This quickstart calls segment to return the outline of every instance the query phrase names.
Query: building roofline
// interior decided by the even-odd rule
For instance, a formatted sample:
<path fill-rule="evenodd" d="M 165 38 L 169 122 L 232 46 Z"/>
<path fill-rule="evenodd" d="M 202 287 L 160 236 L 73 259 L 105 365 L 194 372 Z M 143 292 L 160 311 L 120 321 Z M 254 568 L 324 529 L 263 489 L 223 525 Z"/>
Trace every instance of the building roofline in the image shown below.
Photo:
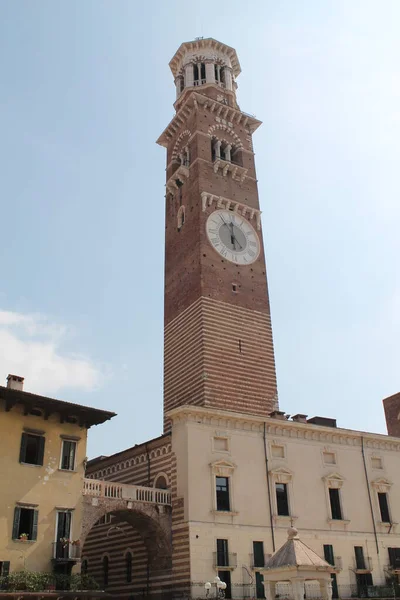
<path fill-rule="evenodd" d="M 178 66 L 184 54 L 184 50 L 194 50 L 198 49 L 199 51 L 203 48 L 211 46 L 216 50 L 222 50 L 228 55 L 231 61 L 234 76 L 237 77 L 241 72 L 241 66 L 235 49 L 213 38 L 209 37 L 210 38 L 198 38 L 190 41 L 184 42 L 181 44 L 170 61 L 169 65 L 175 79 L 178 74 Z"/>
<path fill-rule="evenodd" d="M 149 445 L 162 440 L 166 438 L 171 437 L 171 433 L 169 432 L 143 442 L 135 445 L 113 454 L 106 456 L 101 455 L 92 459 L 88 460 L 86 468 L 99 464 L 100 462 L 109 460 L 112 462 L 118 457 L 134 450 L 136 451 L 140 451 Z"/>
<path fill-rule="evenodd" d="M 7 413 L 17 404 L 25 406 L 25 414 L 29 414 L 29 409 L 37 408 L 43 410 L 46 421 L 50 415 L 57 413 L 60 417 L 60 422 L 64 422 L 67 417 L 77 417 L 80 426 L 84 426 L 88 428 L 93 425 L 101 424 L 114 417 L 116 413 L 104 410 L 64 401 L 40 395 L 34 394 L 30 392 L 0 386 L 0 400 L 3 400 L 5 404 L 4 408 Z"/>

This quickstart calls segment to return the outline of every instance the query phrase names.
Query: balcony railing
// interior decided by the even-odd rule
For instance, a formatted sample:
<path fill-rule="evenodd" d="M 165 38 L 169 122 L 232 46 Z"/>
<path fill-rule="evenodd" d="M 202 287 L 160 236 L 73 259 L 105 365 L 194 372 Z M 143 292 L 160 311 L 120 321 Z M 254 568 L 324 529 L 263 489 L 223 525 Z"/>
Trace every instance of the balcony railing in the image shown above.
<path fill-rule="evenodd" d="M 80 545 L 69 542 L 63 542 L 59 541 L 53 543 L 53 559 L 60 562 L 67 561 L 76 561 L 80 559 L 81 553 Z"/>
<path fill-rule="evenodd" d="M 213 563 L 215 568 L 220 569 L 232 569 L 237 567 L 237 555 L 238 554 L 234 553 L 214 552 L 214 559 Z"/>
<path fill-rule="evenodd" d="M 146 502 L 154 504 L 171 505 L 171 494 L 169 490 L 133 485 L 94 479 L 84 479 L 84 483 L 83 494 L 89 496 Z"/>
<path fill-rule="evenodd" d="M 256 556 L 253 554 L 250 555 L 250 560 L 251 568 L 264 568 L 267 564 L 268 561 L 271 556 L 271 554 L 265 554 L 262 556 Z"/>
<path fill-rule="evenodd" d="M 206 79 L 201 79 L 199 80 L 194 80 L 194 83 L 193 81 L 194 86 L 197 86 L 202 85 L 206 83 Z"/>

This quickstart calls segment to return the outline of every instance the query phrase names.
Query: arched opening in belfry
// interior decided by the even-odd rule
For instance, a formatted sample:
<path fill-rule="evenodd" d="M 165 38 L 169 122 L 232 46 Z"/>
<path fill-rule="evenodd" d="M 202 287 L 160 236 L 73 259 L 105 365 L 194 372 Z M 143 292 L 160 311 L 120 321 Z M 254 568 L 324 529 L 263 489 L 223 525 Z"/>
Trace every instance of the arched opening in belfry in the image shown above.
<path fill-rule="evenodd" d="M 157 520 L 159 509 L 154 509 L 154 516 L 148 515 L 139 508 L 123 508 L 107 512 L 107 507 L 100 511 L 97 507 L 89 506 L 87 512 L 89 523 L 93 523 L 83 541 L 82 554 L 82 569 L 89 576 L 94 578 L 100 587 L 113 596 L 128 600 L 132 597 L 157 596 L 162 588 L 169 585 L 171 574 L 171 554 L 170 541 L 165 527 Z M 168 512 L 163 512 L 162 517 L 169 517 Z"/>

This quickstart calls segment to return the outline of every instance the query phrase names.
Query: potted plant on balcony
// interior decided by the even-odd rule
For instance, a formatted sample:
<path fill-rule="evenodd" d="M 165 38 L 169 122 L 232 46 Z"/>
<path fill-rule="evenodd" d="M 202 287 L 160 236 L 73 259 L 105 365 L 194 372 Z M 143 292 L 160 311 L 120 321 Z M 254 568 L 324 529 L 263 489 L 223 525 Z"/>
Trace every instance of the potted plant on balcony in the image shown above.
<path fill-rule="evenodd" d="M 59 541 L 63 548 L 65 548 L 69 545 L 70 541 L 68 538 L 64 537 L 61 537 Z"/>
<path fill-rule="evenodd" d="M 30 536 L 26 533 L 21 533 L 19 537 L 19 540 L 23 541 L 27 541 L 29 537 Z"/>

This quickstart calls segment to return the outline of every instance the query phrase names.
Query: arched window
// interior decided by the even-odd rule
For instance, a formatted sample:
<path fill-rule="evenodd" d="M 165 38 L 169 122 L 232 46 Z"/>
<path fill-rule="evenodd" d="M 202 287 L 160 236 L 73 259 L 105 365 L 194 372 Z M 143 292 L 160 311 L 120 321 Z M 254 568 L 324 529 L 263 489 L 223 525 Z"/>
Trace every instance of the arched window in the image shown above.
<path fill-rule="evenodd" d="M 154 487 L 158 489 L 168 489 L 168 486 L 166 478 L 164 475 L 160 475 L 156 478 L 155 482 Z"/>
<path fill-rule="evenodd" d="M 126 582 L 131 584 L 132 580 L 132 554 L 131 552 L 127 552 L 125 556 L 126 566 Z"/>
<path fill-rule="evenodd" d="M 103 582 L 104 586 L 107 586 L 109 581 L 109 560 L 108 556 L 104 556 L 102 561 L 103 577 Z"/>
<path fill-rule="evenodd" d="M 185 206 L 182 205 L 179 209 L 178 211 L 177 224 L 177 228 L 179 232 L 183 226 L 185 222 Z"/>
<path fill-rule="evenodd" d="M 88 571 L 88 561 L 87 559 L 83 559 L 81 565 L 81 574 L 86 575 Z"/>

